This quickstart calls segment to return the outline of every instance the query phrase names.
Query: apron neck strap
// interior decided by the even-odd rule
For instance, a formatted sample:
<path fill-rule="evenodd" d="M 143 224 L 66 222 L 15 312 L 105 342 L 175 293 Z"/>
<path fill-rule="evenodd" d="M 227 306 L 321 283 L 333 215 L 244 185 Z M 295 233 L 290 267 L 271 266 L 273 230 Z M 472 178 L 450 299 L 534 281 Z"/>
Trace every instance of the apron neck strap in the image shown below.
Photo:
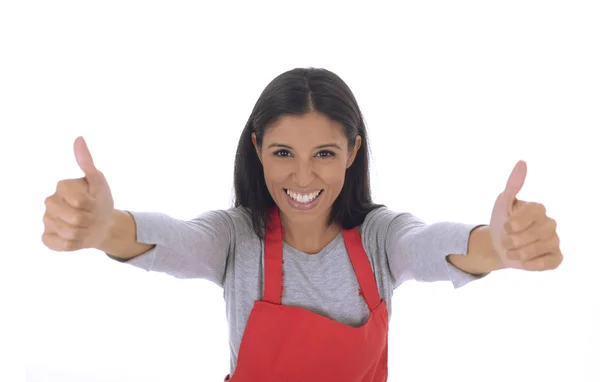
<path fill-rule="evenodd" d="M 280 217 L 278 208 L 275 205 L 270 211 L 265 229 L 264 260 L 264 286 L 263 301 L 280 305 L 283 291 L 283 229 L 281 226 Z"/>
<path fill-rule="evenodd" d="M 281 303 L 283 291 L 283 229 L 281 225 L 280 217 L 278 208 L 274 205 L 269 214 L 270 219 L 265 227 L 264 270 L 264 291 L 262 300 L 268 302 L 280 305 Z M 363 296 L 371 312 L 379 305 L 380 297 L 372 268 L 368 257 L 363 247 L 361 237 L 357 227 L 349 230 L 343 230 L 342 232 L 346 247 L 356 276 L 360 287 L 359 293 Z"/>
<path fill-rule="evenodd" d="M 373 270 L 371 264 L 362 244 L 362 240 L 358 228 L 355 227 L 351 229 L 342 231 L 343 237 L 356 276 L 360 287 L 359 293 L 363 296 L 371 312 L 380 304 L 380 297 Z"/>

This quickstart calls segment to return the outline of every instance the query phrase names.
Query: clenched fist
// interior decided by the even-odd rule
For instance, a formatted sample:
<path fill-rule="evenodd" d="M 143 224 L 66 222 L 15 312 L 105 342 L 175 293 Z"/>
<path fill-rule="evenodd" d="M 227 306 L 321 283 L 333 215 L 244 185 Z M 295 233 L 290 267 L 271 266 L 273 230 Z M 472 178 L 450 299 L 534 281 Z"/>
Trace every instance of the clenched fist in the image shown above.
<path fill-rule="evenodd" d="M 49 248 L 56 251 L 73 251 L 86 248 L 98 248 L 108 235 L 110 224 L 110 219 L 114 210 L 114 204 L 110 188 L 105 177 L 94 165 L 92 157 L 83 137 L 78 137 L 74 143 L 75 157 L 79 166 L 84 174 L 84 178 L 62 180 L 58 182 L 56 192 L 45 200 L 46 210 L 43 218 L 44 224 L 43 243 Z"/>
<path fill-rule="evenodd" d="M 563 257 L 560 247 L 556 221 L 546 215 L 546 210 L 543 204 L 532 202 L 527 202 L 517 199 L 517 195 L 523 186 L 526 178 L 527 167 L 525 162 L 519 161 L 515 166 L 507 182 L 505 190 L 498 196 L 492 214 L 490 225 L 490 230 L 495 250 L 499 255 L 505 267 L 510 268 L 537 271 L 555 269 L 561 264 Z"/>

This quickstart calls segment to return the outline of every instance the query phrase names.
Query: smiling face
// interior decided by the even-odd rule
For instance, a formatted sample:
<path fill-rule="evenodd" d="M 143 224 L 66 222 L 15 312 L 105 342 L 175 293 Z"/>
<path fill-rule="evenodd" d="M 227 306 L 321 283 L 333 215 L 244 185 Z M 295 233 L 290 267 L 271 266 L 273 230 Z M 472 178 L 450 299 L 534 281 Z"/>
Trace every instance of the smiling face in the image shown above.
<path fill-rule="evenodd" d="M 352 164 L 362 141 L 357 137 L 355 146 L 350 149 L 342 125 L 329 119 L 322 114 L 313 112 L 298 116 L 285 116 L 265 132 L 261 148 L 257 146 L 256 137 L 253 133 L 252 140 L 263 166 L 266 185 L 272 197 L 282 213 L 298 222 L 313 222 L 317 220 L 329 218 L 332 205 L 340 193 L 344 184 L 346 169 Z"/>

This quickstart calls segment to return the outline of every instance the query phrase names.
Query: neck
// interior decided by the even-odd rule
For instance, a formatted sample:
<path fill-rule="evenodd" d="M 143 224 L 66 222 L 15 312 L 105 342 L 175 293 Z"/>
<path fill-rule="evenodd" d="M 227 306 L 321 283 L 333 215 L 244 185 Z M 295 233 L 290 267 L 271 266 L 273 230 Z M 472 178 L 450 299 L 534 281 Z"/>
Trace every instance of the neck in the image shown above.
<path fill-rule="evenodd" d="M 340 228 L 338 224 L 327 225 L 328 221 L 328 214 L 313 221 L 305 222 L 296 222 L 281 213 L 281 223 L 284 229 L 284 235 L 283 240 L 291 246 L 307 254 L 314 254 L 318 253 L 334 239 L 340 233 Z"/>

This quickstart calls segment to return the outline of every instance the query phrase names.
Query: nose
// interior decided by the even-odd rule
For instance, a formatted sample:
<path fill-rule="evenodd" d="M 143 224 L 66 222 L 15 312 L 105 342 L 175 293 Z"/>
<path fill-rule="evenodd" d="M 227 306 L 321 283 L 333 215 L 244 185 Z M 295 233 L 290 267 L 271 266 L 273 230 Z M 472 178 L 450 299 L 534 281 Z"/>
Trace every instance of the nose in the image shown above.
<path fill-rule="evenodd" d="M 306 187 L 310 185 L 314 178 L 314 175 L 311 163 L 310 161 L 299 160 L 296 165 L 293 175 L 293 179 L 299 187 Z"/>

